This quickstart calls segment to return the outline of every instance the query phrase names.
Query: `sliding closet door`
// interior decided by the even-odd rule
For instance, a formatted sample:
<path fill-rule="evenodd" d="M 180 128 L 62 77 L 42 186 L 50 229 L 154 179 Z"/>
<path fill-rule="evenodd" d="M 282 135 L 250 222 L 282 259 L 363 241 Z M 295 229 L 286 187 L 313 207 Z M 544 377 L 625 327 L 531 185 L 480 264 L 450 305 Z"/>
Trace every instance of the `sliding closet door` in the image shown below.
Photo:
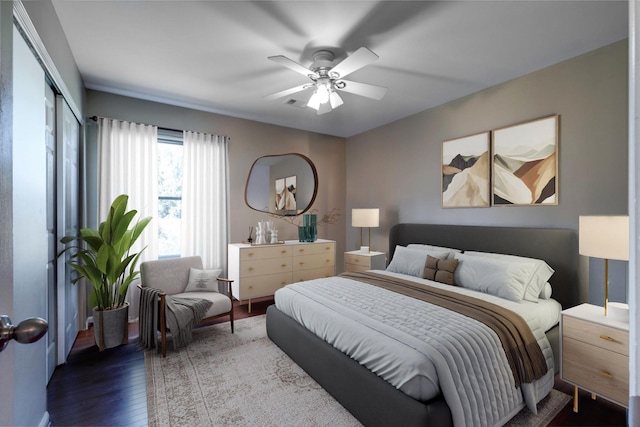
<path fill-rule="evenodd" d="M 57 305 L 56 270 L 58 245 L 57 240 L 56 213 L 56 148 L 55 115 L 55 94 L 51 87 L 43 82 L 45 89 L 45 117 L 46 171 L 46 227 L 48 258 L 47 266 L 47 321 L 50 326 L 47 336 L 47 381 L 49 381 L 57 365 L 57 323 Z"/>
<path fill-rule="evenodd" d="M 66 235 L 78 235 L 79 231 L 78 221 L 79 217 L 79 124 L 69 107 L 62 96 L 56 96 L 57 134 L 57 227 L 59 238 Z M 60 256 L 58 264 L 58 364 L 64 364 L 78 333 L 78 286 L 84 286 L 84 281 L 80 281 L 77 285 L 70 283 L 76 273 L 68 266 L 69 254 L 65 252 L 65 256 Z"/>

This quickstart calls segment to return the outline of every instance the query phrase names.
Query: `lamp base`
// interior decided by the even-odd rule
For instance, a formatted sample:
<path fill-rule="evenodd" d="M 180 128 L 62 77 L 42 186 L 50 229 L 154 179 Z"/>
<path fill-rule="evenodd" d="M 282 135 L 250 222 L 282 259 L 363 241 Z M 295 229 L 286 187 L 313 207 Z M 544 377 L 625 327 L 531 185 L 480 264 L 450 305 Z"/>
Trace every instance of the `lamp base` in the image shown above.
<path fill-rule="evenodd" d="M 621 322 L 628 323 L 629 321 L 629 305 L 627 304 L 615 302 L 609 302 L 608 307 L 607 318 L 613 320 Z"/>

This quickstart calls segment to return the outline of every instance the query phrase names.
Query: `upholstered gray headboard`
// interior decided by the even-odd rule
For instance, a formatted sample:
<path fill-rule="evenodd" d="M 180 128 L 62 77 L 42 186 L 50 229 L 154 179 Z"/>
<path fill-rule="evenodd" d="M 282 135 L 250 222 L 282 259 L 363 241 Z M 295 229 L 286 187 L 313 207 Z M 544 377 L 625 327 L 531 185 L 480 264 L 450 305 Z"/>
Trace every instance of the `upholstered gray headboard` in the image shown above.
<path fill-rule="evenodd" d="M 553 291 L 552 297 L 562 304 L 564 309 L 580 303 L 578 239 L 576 231 L 567 229 L 531 228 L 429 224 L 420 224 L 402 223 L 392 226 L 389 236 L 389 259 L 392 258 L 396 245 L 406 246 L 411 243 L 421 243 L 460 249 L 500 253 L 523 256 L 545 260 L 555 271 L 550 280 Z"/>

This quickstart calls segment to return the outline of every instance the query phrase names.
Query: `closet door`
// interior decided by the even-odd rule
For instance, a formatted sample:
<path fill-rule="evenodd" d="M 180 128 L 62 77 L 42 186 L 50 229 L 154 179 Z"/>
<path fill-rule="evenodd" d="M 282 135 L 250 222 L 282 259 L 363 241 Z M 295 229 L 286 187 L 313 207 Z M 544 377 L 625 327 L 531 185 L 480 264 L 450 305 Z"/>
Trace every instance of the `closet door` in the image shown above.
<path fill-rule="evenodd" d="M 57 131 L 56 145 L 57 153 L 57 229 L 59 238 L 66 235 L 78 235 L 79 231 L 78 219 L 79 211 L 79 124 L 69 107 L 62 96 L 57 96 L 56 101 Z M 77 273 L 69 267 L 67 262 L 70 256 L 68 252 L 58 258 L 58 290 L 57 294 L 58 302 L 58 364 L 64 364 L 78 333 L 78 302 L 79 286 L 85 286 L 84 280 L 75 285 L 70 282 Z"/>
<path fill-rule="evenodd" d="M 47 383 L 50 379 L 57 365 L 57 325 L 56 270 L 56 257 L 58 249 L 56 219 L 56 163 L 55 94 L 51 87 L 43 82 L 45 86 L 45 136 L 46 158 L 46 227 L 48 258 L 47 267 L 47 321 L 50 326 L 48 331 L 46 352 L 47 356 Z"/>

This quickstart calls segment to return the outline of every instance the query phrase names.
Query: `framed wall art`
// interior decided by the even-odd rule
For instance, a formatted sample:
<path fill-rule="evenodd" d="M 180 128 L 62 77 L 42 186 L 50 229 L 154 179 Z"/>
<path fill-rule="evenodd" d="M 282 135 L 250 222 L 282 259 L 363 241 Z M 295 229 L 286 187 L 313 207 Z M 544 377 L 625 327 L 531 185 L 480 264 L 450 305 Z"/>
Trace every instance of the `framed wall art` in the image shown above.
<path fill-rule="evenodd" d="M 493 150 L 492 163 L 492 201 L 494 206 L 556 205 L 558 201 L 558 130 L 559 115 L 544 118 L 499 129 L 492 131 Z"/>
<path fill-rule="evenodd" d="M 490 145 L 490 132 L 485 132 L 442 142 L 442 207 L 447 208 L 476 207 L 490 207 L 490 159 L 489 155 Z"/>

